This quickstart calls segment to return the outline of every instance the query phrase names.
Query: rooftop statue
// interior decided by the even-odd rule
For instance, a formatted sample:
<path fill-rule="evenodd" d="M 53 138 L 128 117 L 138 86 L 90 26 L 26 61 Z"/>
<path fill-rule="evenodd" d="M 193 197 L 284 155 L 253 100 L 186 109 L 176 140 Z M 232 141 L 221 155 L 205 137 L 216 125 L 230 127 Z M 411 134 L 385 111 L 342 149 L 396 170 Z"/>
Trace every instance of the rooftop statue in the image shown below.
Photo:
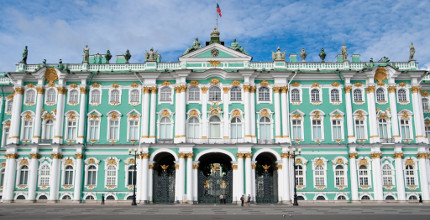
<path fill-rule="evenodd" d="M 390 59 L 389 58 L 384 56 L 385 57 L 383 57 L 377 62 L 382 63 L 389 63 L 390 61 Z"/>
<path fill-rule="evenodd" d="M 191 52 L 199 49 L 202 48 L 201 44 L 198 39 L 199 38 L 196 38 L 191 47 L 186 50 L 183 54 L 183 55 L 187 54 Z"/>
<path fill-rule="evenodd" d="M 302 48 L 300 55 L 301 59 L 302 57 L 302 62 L 305 62 L 305 60 L 307 56 L 306 52 L 304 48 Z"/>
<path fill-rule="evenodd" d="M 343 62 L 347 61 L 348 59 L 347 60 L 348 55 L 347 48 L 345 44 L 343 44 L 343 46 L 341 48 L 341 55 L 342 53 Z"/>
<path fill-rule="evenodd" d="M 411 43 L 410 48 L 410 52 L 409 61 L 413 61 L 414 59 L 415 49 L 413 43 Z"/>
<path fill-rule="evenodd" d="M 43 59 L 43 67 L 47 66 L 46 65 L 46 59 Z"/>
<path fill-rule="evenodd" d="M 126 53 L 124 56 L 125 60 L 126 58 L 126 63 L 128 64 L 131 57 L 131 55 L 128 49 L 127 48 Z"/>
<path fill-rule="evenodd" d="M 109 62 L 112 57 L 111 52 L 110 54 L 110 50 L 107 50 L 106 55 L 105 53 L 105 58 L 108 65 L 109 63 Z"/>
<path fill-rule="evenodd" d="M 146 50 L 145 57 L 146 61 L 149 62 L 156 62 L 159 56 L 158 51 L 155 51 L 155 53 L 153 48 L 152 47 L 148 53 Z M 161 55 L 160 58 L 161 60 Z"/>
<path fill-rule="evenodd" d="M 229 48 L 234 50 L 245 54 L 248 55 L 244 48 L 241 46 L 240 45 L 240 44 L 236 42 L 236 40 L 235 38 L 233 42 L 232 42 L 230 47 Z"/>
<path fill-rule="evenodd" d="M 278 47 L 277 50 L 277 52 L 272 52 L 272 59 L 275 61 L 285 61 L 285 56 L 286 52 L 285 51 L 283 52 L 280 51 L 280 47 Z"/>
<path fill-rule="evenodd" d="M 89 63 L 89 49 L 87 44 L 83 51 L 84 53 L 84 59 L 83 63 Z"/>
<path fill-rule="evenodd" d="M 326 54 L 323 48 L 322 48 L 319 54 L 319 56 L 321 60 L 322 63 L 326 62 L 325 61 Z"/>
<path fill-rule="evenodd" d="M 60 70 L 60 71 L 64 69 L 64 66 L 62 62 L 62 59 L 59 59 L 58 69 Z"/>
<path fill-rule="evenodd" d="M 21 63 L 26 64 L 27 64 L 28 51 L 28 47 L 26 45 L 25 48 L 22 54 L 22 59 Z"/>

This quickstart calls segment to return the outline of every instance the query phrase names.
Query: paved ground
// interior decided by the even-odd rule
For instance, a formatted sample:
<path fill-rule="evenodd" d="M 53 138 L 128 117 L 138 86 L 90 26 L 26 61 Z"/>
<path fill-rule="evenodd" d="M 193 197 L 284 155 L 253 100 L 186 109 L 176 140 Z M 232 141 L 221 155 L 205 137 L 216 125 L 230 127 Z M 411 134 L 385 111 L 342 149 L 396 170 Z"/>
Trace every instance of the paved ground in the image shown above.
<path fill-rule="evenodd" d="M 243 207 L 232 205 L 196 205 L 192 206 L 170 205 L 152 205 L 132 207 L 125 204 L 107 204 L 103 206 L 94 204 L 90 205 L 72 204 L 0 204 L 0 219 L 14 220 L 19 219 L 43 220 L 50 219 L 72 219 L 85 220 L 89 219 L 93 220 L 100 219 L 107 220 L 152 219 L 183 220 L 194 219 L 215 220 L 232 219 L 237 220 L 244 219 L 251 220 L 255 219 L 272 220 L 281 219 L 279 220 L 289 219 L 293 220 L 306 219 L 338 219 L 345 218 L 349 220 L 362 219 L 391 219 L 389 220 L 402 219 L 414 220 L 423 219 L 430 219 L 430 205 L 408 204 L 343 204 L 338 205 L 330 204 L 318 205 L 320 204 L 306 204 L 296 207 L 281 205 L 262 205 L 247 207 Z"/>

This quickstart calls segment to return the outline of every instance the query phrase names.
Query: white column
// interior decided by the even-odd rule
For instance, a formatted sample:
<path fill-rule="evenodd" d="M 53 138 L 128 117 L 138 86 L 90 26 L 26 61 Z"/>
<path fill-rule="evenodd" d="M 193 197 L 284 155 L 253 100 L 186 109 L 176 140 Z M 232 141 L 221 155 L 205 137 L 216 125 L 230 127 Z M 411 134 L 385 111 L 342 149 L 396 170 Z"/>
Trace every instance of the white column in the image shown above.
<path fill-rule="evenodd" d="M 396 87 L 395 85 L 393 86 L 389 86 L 388 91 L 389 89 L 389 97 L 391 118 L 391 122 L 392 136 L 394 139 L 396 143 L 397 143 L 401 142 L 401 138 L 399 132 L 399 127 L 397 113 L 397 106 L 396 91 Z"/>
<path fill-rule="evenodd" d="M 151 143 L 155 143 L 155 131 L 157 127 L 156 122 L 156 97 L 157 89 L 156 87 L 152 87 L 151 90 L 151 97 L 150 116 L 150 133 L 148 138 L 148 142 Z"/>
<path fill-rule="evenodd" d="M 43 100 L 44 88 L 42 87 L 37 87 L 36 90 L 37 90 L 36 109 L 34 127 L 33 127 L 34 129 L 32 141 L 34 143 L 39 143 L 41 132 L 41 116 L 42 112 L 41 112 L 43 104 Z"/>
<path fill-rule="evenodd" d="M 197 203 L 198 199 L 198 173 L 199 161 L 195 161 L 194 163 L 193 161 L 193 170 L 192 168 L 193 176 L 193 202 L 196 203 Z"/>
<path fill-rule="evenodd" d="M 185 114 L 186 116 L 185 107 L 186 102 L 185 98 L 186 90 L 186 85 L 183 85 L 175 87 L 176 94 L 175 111 L 176 111 L 175 118 L 176 119 L 175 126 L 175 133 L 174 142 L 177 143 L 184 143 L 185 141 Z"/>
<path fill-rule="evenodd" d="M 86 83 L 84 79 L 81 83 L 80 92 L 81 92 L 80 103 L 80 110 L 79 115 L 80 113 L 79 120 L 79 127 L 78 132 L 77 143 L 80 144 L 84 143 L 84 139 L 85 133 L 84 135 L 85 127 L 86 114 L 87 92 Z"/>
<path fill-rule="evenodd" d="M 232 161 L 233 177 L 233 188 L 232 186 L 233 193 L 233 197 L 232 199 L 233 203 L 240 201 L 240 196 L 242 195 L 239 189 L 238 185 L 240 184 L 240 180 L 238 174 L 239 176 L 238 162 L 234 161 Z"/>
<path fill-rule="evenodd" d="M 33 201 L 35 201 L 36 195 L 37 178 L 38 168 L 38 162 L 39 154 L 38 154 L 35 152 L 34 152 L 30 154 L 31 159 L 30 160 L 30 169 L 28 183 L 28 196 L 26 200 Z"/>
<path fill-rule="evenodd" d="M 149 135 L 149 98 L 150 88 L 148 87 L 144 87 L 143 90 L 144 91 L 142 103 L 142 137 L 141 141 L 142 143 L 146 143 L 147 142 L 146 139 L 148 139 Z"/>
<path fill-rule="evenodd" d="M 426 160 L 428 160 L 427 154 L 423 148 L 424 147 L 420 147 L 419 149 L 419 153 L 417 154 L 419 165 L 419 170 L 420 170 L 419 174 L 420 184 L 422 195 L 422 199 L 426 201 L 430 200 L 429 190 L 429 186 L 427 180 L 427 173 Z"/>
<path fill-rule="evenodd" d="M 375 93 L 375 87 L 374 85 L 370 85 L 366 88 L 367 94 L 368 101 L 367 99 L 368 106 L 369 120 L 369 127 L 370 139 L 370 143 L 378 143 L 380 140 L 377 127 L 376 111 L 375 100 L 374 91 Z"/>
<path fill-rule="evenodd" d="M 251 120 L 251 129 L 252 141 L 253 143 L 257 143 L 256 134 L 256 118 L 255 101 L 255 95 L 256 87 L 254 86 L 253 85 L 250 94 L 250 100 L 251 108 L 250 112 Z"/>
<path fill-rule="evenodd" d="M 276 143 L 278 143 L 280 142 L 282 137 L 281 130 L 281 115 L 280 100 L 279 95 L 280 87 L 275 87 L 273 88 L 274 94 L 274 102 L 275 114 L 274 112 L 275 118 L 275 123 L 274 121 L 275 127 L 275 135 Z"/>
<path fill-rule="evenodd" d="M 14 195 L 15 182 L 16 166 L 16 160 L 18 156 L 17 154 L 13 153 L 11 154 L 7 154 L 5 155 L 6 159 L 6 168 L 5 175 L 4 188 L 2 198 L 3 202 L 9 203 L 13 201 L 14 199 L 13 195 Z"/>
<path fill-rule="evenodd" d="M 65 101 L 64 103 L 65 95 L 67 89 L 63 87 L 63 84 L 60 84 L 57 88 L 58 93 L 57 104 L 57 110 L 54 130 L 54 134 L 53 143 L 60 144 L 62 144 L 63 138 L 63 131 L 64 111 L 64 107 Z"/>
<path fill-rule="evenodd" d="M 289 117 L 287 116 L 289 113 L 288 111 L 287 89 L 288 91 L 287 87 L 282 87 L 281 90 L 281 98 L 282 124 L 282 133 L 284 141 L 282 142 L 286 142 L 287 139 L 289 139 L 289 134 L 288 130 L 289 124 L 287 118 Z"/>
<path fill-rule="evenodd" d="M 348 139 L 348 143 L 354 143 L 356 139 L 356 138 L 354 134 L 353 121 L 352 109 L 351 96 L 351 91 L 352 87 L 349 85 L 345 87 L 345 99 L 346 111 L 347 121 Z M 357 196 L 358 198 L 358 193 Z"/>
<path fill-rule="evenodd" d="M 22 97 L 24 90 L 21 86 L 21 85 L 18 86 L 14 88 L 15 92 L 13 97 L 13 101 L 11 117 L 11 124 L 9 133 L 9 137 L 7 141 L 8 144 L 18 144 L 19 142 L 20 130 L 20 121 L 21 115 L 20 117 L 22 106 Z"/>
<path fill-rule="evenodd" d="M 251 86 L 249 85 L 245 85 L 243 86 L 244 92 L 244 102 L 245 118 L 244 122 L 245 128 L 245 133 L 244 137 L 245 142 L 251 142 L 252 138 L 251 131 L 251 119 L 250 98 L 250 94 Z"/>
<path fill-rule="evenodd" d="M 377 152 L 372 153 L 371 156 L 372 160 L 373 178 L 374 200 L 380 200 L 380 201 L 384 200 L 383 193 L 382 175 L 381 168 L 381 161 L 380 156 L 381 158 L 382 153 L 379 152 L 379 149 L 377 149 Z"/>
<path fill-rule="evenodd" d="M 351 197 L 352 201 L 357 201 L 359 200 L 358 193 L 358 184 L 357 173 L 357 169 L 356 158 L 358 154 L 355 151 L 355 149 L 351 149 L 351 153 L 349 153 L 350 163 L 350 170 L 351 188 Z"/>
<path fill-rule="evenodd" d="M 147 202 L 151 203 L 152 202 L 153 188 L 153 163 L 151 162 L 148 166 L 148 178 L 147 176 L 148 180 L 148 199 L 149 201 Z"/>
<path fill-rule="evenodd" d="M 244 175 L 244 163 L 243 159 L 244 155 L 243 153 L 237 153 L 236 156 L 237 156 L 238 164 L 238 171 L 236 176 L 235 174 L 234 179 L 237 176 L 237 182 L 235 181 L 237 188 L 237 200 L 240 201 L 240 197 L 244 194 L 244 181 L 243 183 Z"/>
<path fill-rule="evenodd" d="M 425 124 L 423 108 L 422 99 L 422 95 L 420 91 L 422 89 L 418 87 L 419 88 L 417 93 L 418 97 L 418 102 L 419 100 L 418 106 L 420 106 L 419 110 L 420 122 L 421 130 L 423 135 L 422 139 L 422 143 L 430 144 L 429 143 L 429 141 L 427 137 L 426 138 Z"/>
<path fill-rule="evenodd" d="M 256 202 L 256 191 L 255 172 L 256 172 L 255 170 L 256 166 L 255 162 L 256 161 L 252 162 L 251 167 L 252 167 L 251 174 L 251 200 L 252 202 Z"/>
<path fill-rule="evenodd" d="M 289 168 L 290 176 L 289 174 L 290 179 L 289 183 L 290 183 L 289 191 L 290 195 L 290 201 L 293 201 L 294 197 L 295 178 L 294 175 L 295 169 L 294 152 L 293 154 L 290 150 L 289 161 Z"/>
<path fill-rule="evenodd" d="M 245 156 L 245 170 L 246 174 L 245 175 L 245 179 L 246 197 L 246 199 L 249 194 L 250 196 L 252 192 L 251 185 L 251 180 L 252 174 L 251 161 L 252 153 L 246 153 Z"/>
<path fill-rule="evenodd" d="M 224 87 L 223 90 L 224 94 L 223 99 L 223 112 L 224 110 L 223 119 L 224 123 L 223 124 L 223 130 L 224 134 L 223 135 L 223 139 L 225 140 L 230 138 L 229 131 L 230 120 L 229 119 L 229 100 L 230 102 L 229 95 L 229 87 Z"/>
<path fill-rule="evenodd" d="M 194 181 L 193 178 L 193 153 L 188 153 L 186 154 L 187 160 L 187 172 L 186 176 L 187 188 L 187 201 L 189 204 L 193 204 L 193 198 L 194 200 L 193 191 L 194 191 L 193 186 Z"/>
<path fill-rule="evenodd" d="M 77 153 L 76 155 L 75 153 L 76 161 L 76 167 L 74 189 L 74 195 L 73 200 L 79 202 L 81 201 L 82 182 L 83 174 L 83 154 L 81 153 Z"/>
<path fill-rule="evenodd" d="M 184 187 L 185 179 L 185 153 L 180 153 L 178 154 L 179 158 L 179 163 L 176 169 L 176 175 L 175 182 L 176 180 L 175 187 L 176 187 L 175 192 L 176 196 L 176 201 L 180 203 L 184 202 L 184 193 L 185 185 Z"/>
<path fill-rule="evenodd" d="M 283 192 L 282 201 L 285 202 L 289 201 L 290 197 L 290 189 L 289 185 L 290 185 L 289 171 L 289 167 L 288 163 L 289 154 L 287 153 L 281 153 L 282 163 L 282 167 L 283 167 L 282 171 L 283 179 L 283 184 L 280 186 L 283 188 Z"/>
<path fill-rule="evenodd" d="M 421 122 L 424 121 L 422 112 L 419 110 L 422 109 L 422 105 L 420 105 L 418 94 L 420 90 L 421 89 L 417 86 L 413 86 L 411 90 L 412 92 L 412 100 L 414 116 L 415 131 L 416 137 L 416 142 L 418 143 L 422 143 L 426 142 L 425 139 L 425 135 L 423 129 L 424 127 L 421 126 Z"/>
<path fill-rule="evenodd" d="M 142 153 L 141 156 L 141 164 L 142 162 L 141 169 L 141 175 L 139 179 L 140 179 L 141 183 L 141 190 L 142 188 L 141 194 L 141 198 L 139 199 L 143 200 L 144 203 L 147 204 L 149 199 L 148 198 L 148 176 L 149 158 L 149 153 Z M 139 175 L 138 176 L 139 178 Z M 152 175 L 151 176 L 152 178 Z"/>
<path fill-rule="evenodd" d="M 282 186 L 284 185 L 284 181 L 283 168 L 284 170 L 282 163 L 282 159 L 281 161 L 277 161 L 277 170 L 276 170 L 278 177 L 278 199 L 279 203 L 283 203 L 281 202 L 286 199 L 284 197 L 284 188 Z"/>
<path fill-rule="evenodd" d="M 402 201 L 406 200 L 405 189 L 404 177 L 403 173 L 403 169 L 402 160 L 403 154 L 401 151 L 401 147 L 396 147 L 394 155 L 395 160 L 396 178 L 397 198 L 398 200 Z"/>
<path fill-rule="evenodd" d="M 49 201 L 54 202 L 56 202 L 58 199 L 59 184 L 60 178 L 59 180 L 60 174 L 60 160 L 62 157 L 62 155 L 58 153 L 55 153 L 51 154 L 52 158 L 53 158 L 52 161 L 50 177 L 50 188 Z"/>
<path fill-rule="evenodd" d="M 207 139 L 208 137 L 208 127 L 207 110 L 207 99 L 208 101 L 207 94 L 208 89 L 207 87 L 203 87 L 201 88 L 202 94 L 202 101 L 201 99 L 202 107 L 202 119 L 201 124 L 202 130 L 201 139 Z"/>
<path fill-rule="evenodd" d="M 143 180 L 142 169 L 143 171 L 142 162 L 142 158 L 141 154 L 137 154 L 137 160 L 135 161 L 136 169 L 136 199 L 137 203 L 140 203 L 143 199 L 142 200 L 143 192 L 143 183 L 142 185 Z"/>

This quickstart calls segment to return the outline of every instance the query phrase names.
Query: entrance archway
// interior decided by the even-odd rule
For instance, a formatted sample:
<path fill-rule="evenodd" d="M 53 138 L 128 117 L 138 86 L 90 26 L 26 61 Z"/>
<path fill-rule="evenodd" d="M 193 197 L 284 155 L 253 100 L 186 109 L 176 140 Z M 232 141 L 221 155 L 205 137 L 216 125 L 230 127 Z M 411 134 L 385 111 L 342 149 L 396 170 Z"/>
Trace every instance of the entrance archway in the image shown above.
<path fill-rule="evenodd" d="M 275 155 L 269 152 L 263 152 L 256 157 L 255 179 L 255 183 L 256 189 L 255 188 L 256 196 L 256 203 L 278 203 L 278 173 Z"/>
<path fill-rule="evenodd" d="M 231 161 L 231 157 L 223 153 L 214 152 L 212 153 L 204 154 L 199 158 L 198 181 L 198 203 L 232 203 L 233 173 Z M 224 200 L 220 200 L 220 195 L 223 195 Z"/>
<path fill-rule="evenodd" d="M 174 164 L 175 159 L 173 155 L 167 152 L 162 152 L 157 154 L 154 158 L 153 171 L 153 203 L 174 203 L 175 197 L 175 173 L 176 175 L 175 162 Z"/>

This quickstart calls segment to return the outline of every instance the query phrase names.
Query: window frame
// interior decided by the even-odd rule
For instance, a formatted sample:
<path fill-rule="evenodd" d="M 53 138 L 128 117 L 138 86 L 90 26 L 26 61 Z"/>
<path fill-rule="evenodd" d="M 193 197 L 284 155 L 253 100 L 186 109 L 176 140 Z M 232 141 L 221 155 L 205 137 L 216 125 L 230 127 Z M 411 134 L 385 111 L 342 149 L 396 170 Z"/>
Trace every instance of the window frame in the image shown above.
<path fill-rule="evenodd" d="M 262 103 L 271 103 L 272 97 L 272 92 L 270 87 L 268 86 L 263 86 L 259 85 L 256 89 L 258 97 L 257 100 L 257 104 Z M 263 97 L 263 99 L 262 99 L 261 95 L 260 90 L 264 90 L 262 89 L 266 90 L 267 94 L 263 95 L 265 96 L 267 97 Z M 264 98 L 268 98 L 268 100 L 265 99 Z"/>
<path fill-rule="evenodd" d="M 187 126 L 186 135 L 187 139 L 192 139 L 190 140 L 199 139 L 201 138 L 200 129 L 200 120 L 198 116 L 192 116 L 187 119 Z M 191 137 L 190 132 L 190 126 L 192 126 L 194 130 L 193 131 L 193 132 L 195 135 L 197 130 L 197 136 L 193 135 L 193 137 Z M 197 122 L 191 122 L 189 121 L 193 119 L 197 120 Z"/>
<path fill-rule="evenodd" d="M 290 99 L 292 104 L 295 105 L 300 105 L 302 102 L 302 93 L 300 88 L 295 87 L 291 89 L 290 94 Z M 296 89 L 298 93 L 297 95 L 299 99 L 298 101 L 296 100 L 294 99 L 296 98 L 294 93 L 293 95 L 293 90 L 294 92 Z"/>
<path fill-rule="evenodd" d="M 230 119 L 230 139 L 238 140 L 242 140 L 244 137 L 244 125 L 243 120 L 241 117 L 235 116 Z M 236 137 L 233 137 L 233 129 L 237 130 L 236 131 Z M 234 120 L 236 121 L 233 121 Z"/>
<path fill-rule="evenodd" d="M 160 104 L 163 103 L 168 103 L 173 104 L 174 95 L 173 91 L 174 91 L 172 87 L 170 86 L 162 86 L 158 88 L 158 101 Z M 166 95 L 170 97 L 165 97 Z M 165 99 L 165 98 L 169 98 L 170 99 Z"/>
<path fill-rule="evenodd" d="M 46 89 L 45 94 L 45 104 L 51 106 L 51 105 L 55 105 L 57 101 L 58 92 L 56 88 L 54 87 L 50 87 Z M 49 93 L 52 91 L 53 91 L 53 93 Z M 52 98 L 53 98 L 53 100 L 49 99 Z M 52 96 L 54 97 L 49 97 Z"/>
<path fill-rule="evenodd" d="M 352 95 L 353 103 L 359 105 L 364 104 L 365 100 L 364 93 L 364 88 L 363 90 L 360 86 L 359 88 L 354 88 L 352 91 Z M 359 91 L 360 92 L 360 96 L 355 94 L 356 91 Z M 360 98 L 358 101 L 359 96 Z"/>
<path fill-rule="evenodd" d="M 37 93 L 35 89 L 29 88 L 28 87 L 25 91 L 24 96 L 24 104 L 30 106 L 36 104 L 37 97 Z M 29 99 L 29 94 L 27 93 L 29 93 L 32 92 L 33 94 L 33 96 L 31 100 L 27 100 Z"/>
<path fill-rule="evenodd" d="M 110 164 L 106 164 L 105 167 L 105 188 L 109 188 L 114 187 L 115 189 L 118 185 L 118 165 Z M 112 175 L 113 174 L 115 175 Z M 110 184 L 111 183 L 113 184 Z"/>
<path fill-rule="evenodd" d="M 268 116 L 261 116 L 261 113 L 260 116 L 258 120 L 258 140 L 273 140 L 273 120 Z M 262 138 L 261 132 L 263 129 L 261 127 L 262 125 L 267 126 L 268 124 L 269 130 L 268 135 L 269 133 L 269 138 L 263 139 Z M 269 122 L 264 122 L 260 121 L 264 118 L 268 118 Z"/>
<path fill-rule="evenodd" d="M 310 87 L 309 90 L 309 100 L 311 104 L 316 105 L 322 104 L 323 102 L 322 97 L 323 99 L 322 92 L 322 88 L 316 87 Z M 315 95 L 319 96 L 317 98 L 319 99 L 315 99 L 314 101 L 314 95 Z M 316 93 L 315 94 L 312 92 L 316 91 Z"/>
<path fill-rule="evenodd" d="M 157 131 L 158 140 L 172 140 L 174 139 L 173 134 L 173 127 L 174 123 L 172 118 L 169 116 L 163 116 L 159 118 L 158 125 L 158 133 Z M 169 133 L 165 134 L 163 133 L 163 129 L 164 130 Z M 164 123 L 163 119 L 170 120 Z"/>
<path fill-rule="evenodd" d="M 209 117 L 208 124 L 209 124 L 208 128 L 209 126 L 209 132 L 208 132 L 210 140 L 211 139 L 221 139 L 222 137 L 223 132 L 222 123 L 223 123 L 221 117 L 217 115 L 212 115 L 214 116 Z M 213 131 L 212 125 L 214 125 L 212 124 L 220 126 L 219 127 L 219 136 L 217 137 L 213 137 L 212 134 L 212 129 Z M 216 117 L 220 120 L 216 122 L 212 122 L 211 119 L 215 117 Z"/>
<path fill-rule="evenodd" d="M 230 102 L 241 102 L 243 99 L 242 92 L 243 94 L 242 88 L 239 86 L 232 86 L 230 89 L 229 93 L 230 97 Z"/>
<path fill-rule="evenodd" d="M 30 170 L 29 165 L 20 165 L 18 169 L 16 181 L 16 186 L 28 186 L 29 178 L 29 174 Z M 25 174 L 25 183 L 22 177 L 24 177 Z"/>
<path fill-rule="evenodd" d="M 42 188 L 46 187 L 49 187 L 50 185 L 51 166 L 50 165 L 48 162 L 44 162 L 39 166 L 38 173 L 38 187 Z M 45 170 L 42 168 L 47 167 L 47 169 Z M 46 183 L 47 181 L 47 184 L 42 184 L 45 183 Z M 47 170 L 47 173 L 43 173 L 46 172 Z"/>
<path fill-rule="evenodd" d="M 187 90 L 187 100 L 189 103 L 193 103 L 198 102 L 201 100 L 201 91 L 200 87 L 196 86 L 190 86 Z M 192 97 L 195 99 L 190 99 L 191 95 L 192 94 L 197 95 L 196 97 Z"/>
<path fill-rule="evenodd" d="M 107 113 L 107 136 L 107 141 L 112 142 L 112 143 L 120 141 L 121 137 L 120 138 L 121 118 L 122 114 L 119 111 L 113 110 Z M 115 137 L 115 133 L 113 139 L 110 134 L 111 133 L 111 129 L 113 129 L 114 127 L 111 128 L 112 124 L 111 125 L 111 121 L 118 121 L 118 123 L 115 127 L 117 127 L 116 135 Z M 114 138 L 117 137 L 117 139 Z"/>
<path fill-rule="evenodd" d="M 90 105 L 95 106 L 97 106 L 101 104 L 102 96 L 102 89 L 98 88 L 92 88 L 91 87 L 89 96 L 90 100 Z M 99 93 L 98 96 L 98 102 L 94 102 L 97 101 L 93 99 L 96 99 L 94 93 L 94 92 L 98 92 Z"/>
<path fill-rule="evenodd" d="M 382 164 L 381 169 L 382 179 L 382 183 L 383 187 L 394 187 L 396 184 L 394 174 L 395 174 L 395 170 L 392 164 L 388 162 L 386 162 Z M 387 181 L 388 183 L 390 178 L 391 180 L 391 184 L 386 184 Z M 386 170 L 383 168 L 388 167 L 389 167 L 389 170 Z M 387 174 L 387 173 L 385 173 L 389 171 L 390 173 L 391 174 Z"/>
<path fill-rule="evenodd" d="M 211 85 L 208 89 L 208 101 L 211 102 L 218 102 L 223 101 L 222 89 L 219 86 L 215 85 Z M 217 99 L 218 97 L 219 94 L 219 99 Z M 214 90 L 217 89 L 217 91 Z"/>
<path fill-rule="evenodd" d="M 75 172 L 75 169 L 73 165 L 64 165 L 63 168 L 62 182 L 62 186 L 74 186 L 75 177 L 74 179 Z M 71 169 L 67 169 L 70 167 L 71 167 Z M 69 177 L 68 175 L 69 172 Z"/>
<path fill-rule="evenodd" d="M 368 188 L 370 188 L 372 184 L 371 177 L 370 172 L 371 174 L 370 165 L 360 165 L 356 168 L 358 168 L 358 184 L 360 188 L 370 187 Z M 363 166 L 367 169 L 361 169 L 361 168 Z M 367 183 L 365 186 L 365 181 L 367 181 Z M 365 174 L 361 172 L 366 172 Z M 359 161 L 361 160 L 356 160 Z"/>
<path fill-rule="evenodd" d="M 330 103 L 336 105 L 338 105 L 342 103 L 342 94 L 340 89 L 338 88 L 330 88 L 329 95 L 330 93 Z M 333 100 L 333 92 L 336 91 L 338 96 L 338 100 L 336 101 L 337 100 Z"/>
<path fill-rule="evenodd" d="M 79 104 L 80 96 L 80 91 L 77 89 L 70 89 L 69 88 L 68 93 L 67 97 L 68 95 L 67 101 L 68 99 L 67 103 L 70 105 L 77 105 Z M 73 97 L 72 94 L 73 93 L 75 93 L 76 91 L 76 100 L 72 100 L 71 98 Z"/>
<path fill-rule="evenodd" d="M 409 93 L 407 88 L 400 87 L 402 88 L 398 88 L 396 94 L 397 92 L 397 102 L 400 104 L 408 104 L 409 102 Z M 400 91 L 404 91 L 405 95 L 405 100 L 401 100 Z"/>
<path fill-rule="evenodd" d="M 137 88 L 132 88 L 130 89 L 129 90 L 129 104 L 135 106 L 140 104 L 141 98 L 141 93 L 139 89 Z M 137 97 L 136 94 L 132 94 L 134 93 L 137 92 Z M 136 98 L 137 98 L 137 101 L 133 99 Z"/>
<path fill-rule="evenodd" d="M 377 87 L 375 91 L 375 98 L 376 102 L 380 104 L 384 104 L 387 103 L 387 93 L 385 88 L 383 87 Z M 383 96 L 382 98 L 384 99 L 380 100 L 381 93 L 380 95 L 378 92 L 378 91 L 382 91 L 382 95 Z"/>
<path fill-rule="evenodd" d="M 120 88 L 112 88 L 110 89 L 109 90 L 109 104 L 111 105 L 115 105 L 113 106 L 119 105 L 121 104 L 122 96 L 122 89 Z M 117 91 L 118 95 L 114 94 L 115 91 L 116 93 Z"/>

